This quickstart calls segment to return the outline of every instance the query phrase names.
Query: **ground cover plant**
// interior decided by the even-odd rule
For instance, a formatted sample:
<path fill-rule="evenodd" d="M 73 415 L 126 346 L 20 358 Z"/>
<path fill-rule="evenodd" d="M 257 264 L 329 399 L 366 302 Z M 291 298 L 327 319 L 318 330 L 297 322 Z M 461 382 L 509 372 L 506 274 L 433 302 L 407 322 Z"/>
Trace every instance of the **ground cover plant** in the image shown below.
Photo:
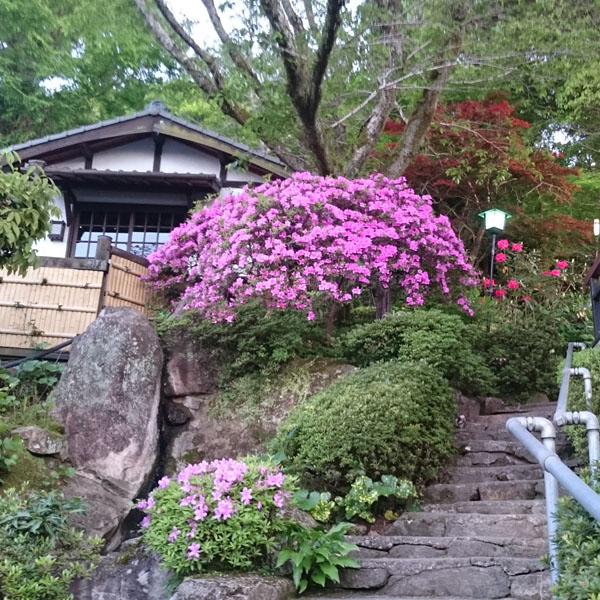
<path fill-rule="evenodd" d="M 100 538 L 88 537 L 68 524 L 68 515 L 84 510 L 81 503 L 73 500 L 66 500 L 59 492 L 30 490 L 25 487 L 18 490 L 12 488 L 3 491 L 0 496 L 0 595 L 7 600 L 70 600 L 69 585 L 75 578 L 89 575 L 98 559 L 102 542 Z"/>

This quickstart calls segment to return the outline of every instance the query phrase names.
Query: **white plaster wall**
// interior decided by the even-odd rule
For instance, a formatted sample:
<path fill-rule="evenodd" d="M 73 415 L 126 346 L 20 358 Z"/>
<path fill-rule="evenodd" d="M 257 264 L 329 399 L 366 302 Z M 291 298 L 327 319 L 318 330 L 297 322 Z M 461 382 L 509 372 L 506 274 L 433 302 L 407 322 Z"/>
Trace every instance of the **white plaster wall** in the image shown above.
<path fill-rule="evenodd" d="M 217 175 L 217 177 L 220 173 L 220 162 L 218 158 L 214 156 L 195 149 L 171 139 L 167 138 L 164 143 L 162 150 L 160 171 L 167 173 L 187 173 Z"/>
<path fill-rule="evenodd" d="M 68 225 L 65 229 L 65 233 L 62 241 L 52 241 L 47 238 L 38 242 L 33 246 L 38 256 L 51 257 L 57 257 L 61 258 L 67 256 L 67 243 L 69 232 L 69 228 Z M 66 216 L 65 203 L 62 195 L 55 197 L 55 205 L 58 206 L 61 211 L 61 217 L 54 217 L 54 220 L 62 220 L 66 222 Z"/>
<path fill-rule="evenodd" d="M 85 168 L 85 157 L 76 157 L 71 159 L 50 164 L 53 167 L 58 168 L 81 169 Z"/>
<path fill-rule="evenodd" d="M 140 140 L 95 153 L 92 162 L 92 168 L 97 170 L 124 171 L 137 171 L 139 172 L 152 171 L 154 160 L 154 141 L 150 138 L 145 138 Z"/>
<path fill-rule="evenodd" d="M 257 174 L 253 173 L 249 171 L 245 171 L 236 169 L 226 169 L 226 181 L 237 182 L 253 182 L 262 183 L 264 182 L 263 177 Z"/>
<path fill-rule="evenodd" d="M 235 196 L 241 194 L 243 190 L 242 188 L 228 188 L 226 187 L 221 189 L 219 195 L 220 197 L 224 197 L 228 195 L 232 195 Z"/>

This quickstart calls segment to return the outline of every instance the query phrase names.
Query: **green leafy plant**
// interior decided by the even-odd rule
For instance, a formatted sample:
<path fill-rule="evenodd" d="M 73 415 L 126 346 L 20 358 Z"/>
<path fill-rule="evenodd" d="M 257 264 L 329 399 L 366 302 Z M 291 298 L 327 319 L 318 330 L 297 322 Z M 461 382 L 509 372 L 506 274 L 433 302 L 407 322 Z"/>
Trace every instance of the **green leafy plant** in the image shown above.
<path fill-rule="evenodd" d="M 0 153 L 0 163 L 4 163 L 4 168 L 0 170 L 0 268 L 4 267 L 11 271 L 17 271 L 22 274 L 31 266 L 36 263 L 35 242 L 44 238 L 49 231 L 52 217 L 59 216 L 60 212 L 54 203 L 54 197 L 60 193 L 52 182 L 45 175 L 42 169 L 36 166 L 28 168 L 25 172 L 20 172 L 18 155 L 10 152 Z"/>
<path fill-rule="evenodd" d="M 595 600 L 600 597 L 600 524 L 575 500 L 571 496 L 559 499 L 559 505 L 556 515 L 558 525 L 555 539 L 557 547 L 557 559 L 560 565 L 560 574 L 557 582 L 552 589 L 553 597 L 559 600 Z M 600 493 L 600 485 L 596 483 L 591 485 Z M 582 474 L 590 484 L 589 472 Z"/>
<path fill-rule="evenodd" d="M 352 520 L 358 517 L 370 523 L 374 522 L 376 515 L 385 511 L 382 507 L 376 507 L 382 498 L 387 499 L 392 497 L 398 500 L 406 500 L 415 499 L 419 496 L 414 486 L 410 481 L 400 480 L 396 477 L 391 475 L 383 475 L 380 481 L 374 482 L 368 477 L 361 475 L 352 483 L 350 491 L 343 497 L 336 498 L 336 504 L 342 509 L 347 520 Z"/>
<path fill-rule="evenodd" d="M 0 498 L 0 597 L 10 600 L 72 600 L 69 590 L 70 583 L 76 578 L 89 575 L 98 559 L 102 542 L 100 538 L 86 536 L 67 524 L 68 515 L 80 511 L 80 505 L 65 499 L 59 493 L 43 493 L 31 492 L 24 486 L 21 490 L 9 489 L 4 491 Z"/>
<path fill-rule="evenodd" d="M 307 528 L 291 521 L 284 536 L 282 548 L 277 559 L 276 566 L 281 567 L 289 561 L 292 565 L 292 575 L 294 583 L 299 593 L 303 593 L 312 582 L 324 587 L 327 581 L 333 581 L 339 584 L 339 568 L 359 568 L 359 563 L 349 554 L 359 550 L 356 545 L 345 541 L 344 536 L 352 525 L 348 523 L 340 523 L 326 530 L 321 527 Z"/>
<path fill-rule="evenodd" d="M 18 460 L 18 454 L 22 447 L 22 440 L 17 436 L 0 437 L 0 474 L 11 470 L 16 464 Z M 0 478 L 0 483 L 3 481 Z"/>
<path fill-rule="evenodd" d="M 264 568 L 268 563 L 269 554 L 275 547 L 282 530 L 283 520 L 277 513 L 288 501 L 295 488 L 293 479 L 285 476 L 278 466 L 251 458 L 243 460 L 224 459 L 187 465 L 173 480 L 163 477 L 148 498 L 139 502 L 137 506 L 147 514 L 142 524 L 146 544 L 161 556 L 163 564 L 182 576 L 210 570 L 225 571 Z"/>
<path fill-rule="evenodd" d="M 454 394 L 443 376 L 426 362 L 405 363 L 390 361 L 357 370 L 336 381 L 329 387 L 298 405 L 288 416 L 279 428 L 277 439 L 284 440 L 291 429 L 296 428 L 294 435 L 287 440 L 285 466 L 290 472 L 299 476 L 306 488 L 342 495 L 349 491 L 351 482 L 361 473 L 375 480 L 384 475 L 392 475 L 412 481 L 418 485 L 436 476 L 438 470 L 453 452 L 454 424 L 456 405 Z"/>
<path fill-rule="evenodd" d="M 320 492 L 303 489 L 298 491 L 293 495 L 294 502 L 299 509 L 310 512 L 315 520 L 321 522 L 326 523 L 332 520 L 332 516 L 335 508 L 335 502 L 331 500 L 331 493 L 327 492 Z"/>

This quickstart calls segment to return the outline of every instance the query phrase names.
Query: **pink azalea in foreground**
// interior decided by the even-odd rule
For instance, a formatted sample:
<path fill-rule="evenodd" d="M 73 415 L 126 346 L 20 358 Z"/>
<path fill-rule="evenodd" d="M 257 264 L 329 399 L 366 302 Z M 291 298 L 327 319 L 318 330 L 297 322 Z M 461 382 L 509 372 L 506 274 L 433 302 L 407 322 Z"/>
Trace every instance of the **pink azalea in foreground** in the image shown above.
<path fill-rule="evenodd" d="M 499 252 L 501 253 L 496 254 L 495 260 L 499 263 L 506 261 L 506 257 L 507 258 L 505 253 Z"/>
<path fill-rule="evenodd" d="M 249 488 L 245 487 L 242 489 L 241 496 L 241 502 L 246 505 L 249 505 L 252 499 L 252 490 Z"/>
<path fill-rule="evenodd" d="M 523 250 L 523 245 L 520 243 L 513 243 L 511 247 L 511 250 L 514 252 L 522 252 Z"/>
<path fill-rule="evenodd" d="M 200 554 L 201 548 L 200 544 L 193 542 L 188 547 L 188 551 L 186 555 L 188 559 L 194 559 L 199 558 Z"/>
<path fill-rule="evenodd" d="M 502 240 L 498 240 L 497 245 L 498 248 L 503 249 L 507 249 L 509 245 L 509 241 L 506 239 L 500 239 Z"/>
<path fill-rule="evenodd" d="M 560 269 L 565 269 L 568 265 L 569 264 L 567 260 L 558 261 L 556 266 Z"/>
<path fill-rule="evenodd" d="M 488 278 L 484 278 L 483 281 L 484 286 L 489 287 L 490 283 L 490 279 Z M 494 285 L 495 285 L 495 280 L 492 279 L 491 284 Z"/>
<path fill-rule="evenodd" d="M 164 489 L 169 486 L 170 482 L 170 478 L 167 476 L 163 476 L 158 482 L 158 486 L 159 488 Z"/>
<path fill-rule="evenodd" d="M 518 289 L 520 287 L 518 282 L 515 280 L 510 280 L 507 285 L 508 288 L 514 290 Z"/>
<path fill-rule="evenodd" d="M 503 289 L 496 289 L 494 293 L 496 297 L 501 298 L 505 296 L 507 292 Z"/>
<path fill-rule="evenodd" d="M 550 271 L 550 275 L 553 276 L 557 277 L 561 275 L 561 271 L 558 269 L 553 269 Z"/>
<path fill-rule="evenodd" d="M 168 537 L 168 542 L 172 543 L 176 540 L 179 535 L 180 535 L 181 531 L 174 526 L 173 526 L 172 530 Z"/>

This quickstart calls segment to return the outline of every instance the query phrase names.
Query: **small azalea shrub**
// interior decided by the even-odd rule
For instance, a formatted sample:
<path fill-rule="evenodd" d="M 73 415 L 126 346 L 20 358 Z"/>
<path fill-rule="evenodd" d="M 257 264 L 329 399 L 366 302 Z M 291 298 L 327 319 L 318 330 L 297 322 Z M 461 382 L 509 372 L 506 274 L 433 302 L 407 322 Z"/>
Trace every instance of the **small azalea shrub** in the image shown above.
<path fill-rule="evenodd" d="M 410 362 L 388 361 L 357 370 L 336 381 L 323 391 L 308 398 L 291 411 L 280 427 L 276 439 L 285 445 L 285 457 L 282 464 L 292 473 L 300 477 L 305 487 L 344 496 L 359 473 L 376 480 L 386 474 L 409 480 L 419 485 L 436 476 L 438 470 L 454 450 L 453 433 L 456 404 L 455 397 L 445 378 L 426 362 Z"/>
<path fill-rule="evenodd" d="M 388 314 L 382 319 L 356 326 L 337 338 L 336 343 L 341 355 L 352 364 L 359 366 L 367 366 L 378 361 L 393 360 L 417 362 L 423 360 L 427 362 L 437 369 L 448 379 L 452 386 L 466 393 L 487 394 L 494 390 L 494 377 L 483 357 L 474 351 L 466 336 L 466 331 L 473 323 L 467 324 L 460 316 L 446 313 L 438 309 L 416 309 L 398 310 Z"/>
<path fill-rule="evenodd" d="M 408 305 L 421 305 L 432 291 L 457 298 L 459 304 L 469 311 L 464 289 L 477 284 L 478 279 L 447 217 L 434 214 L 431 197 L 420 196 L 407 186 L 404 179 L 391 180 L 379 174 L 365 179 L 349 180 L 342 177 L 321 177 L 306 173 L 295 173 L 291 178 L 267 183 L 221 199 L 193 214 L 188 221 L 173 231 L 168 241 L 149 257 L 149 280 L 156 288 L 167 291 L 186 308 L 194 308 L 213 321 L 233 320 L 239 307 L 256 297 L 272 308 L 294 308 L 304 311 L 310 321 L 320 305 L 347 304 L 367 291 L 395 288 Z"/>
<path fill-rule="evenodd" d="M 144 538 L 148 545 L 161 556 L 163 564 L 181 576 L 207 571 L 221 571 L 244 570 L 263 567 L 267 564 L 268 553 L 273 550 L 283 527 L 283 520 L 276 514 L 288 501 L 294 488 L 293 480 L 286 476 L 277 465 L 259 463 L 256 459 L 239 460 L 223 459 L 188 465 L 173 478 L 163 477 L 147 499 L 141 500 L 137 506 L 146 513 L 142 523 Z"/>

